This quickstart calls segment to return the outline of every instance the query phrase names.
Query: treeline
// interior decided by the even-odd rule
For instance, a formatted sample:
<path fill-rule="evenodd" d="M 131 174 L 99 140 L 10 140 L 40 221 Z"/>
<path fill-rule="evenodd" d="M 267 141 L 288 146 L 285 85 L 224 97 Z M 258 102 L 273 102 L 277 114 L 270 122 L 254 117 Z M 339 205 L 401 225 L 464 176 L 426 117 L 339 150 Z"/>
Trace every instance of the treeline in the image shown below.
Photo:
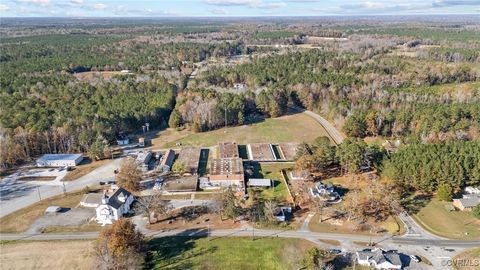
<path fill-rule="evenodd" d="M 228 125 L 241 125 L 247 122 L 258 113 L 266 116 L 277 117 L 286 113 L 288 103 L 290 98 L 285 91 L 270 90 L 262 91 L 257 95 L 252 92 L 248 92 L 240 94 L 230 93 L 229 92 L 221 93 L 217 91 L 208 89 L 195 89 L 193 90 L 184 91 L 177 96 L 176 105 L 170 117 L 169 122 L 169 127 L 179 127 L 185 125 L 189 125 L 197 132 L 211 130 L 225 125 L 225 116 Z"/>
<path fill-rule="evenodd" d="M 479 121 L 478 112 L 480 96 L 475 89 L 448 93 L 425 93 L 425 89 L 455 83 L 478 81 L 479 77 L 476 71 L 471 66 L 464 64 L 451 67 L 439 68 L 426 66 L 421 62 L 395 58 L 365 59 L 358 54 L 350 53 L 343 54 L 318 50 L 310 50 L 306 52 L 294 52 L 257 59 L 252 63 L 240 65 L 230 68 L 219 68 L 208 70 L 200 75 L 201 84 L 230 88 L 236 83 L 246 83 L 251 89 L 260 88 L 271 96 L 287 97 L 288 101 L 312 110 L 319 111 L 336 119 L 346 119 L 345 132 L 351 136 L 363 137 L 368 135 L 405 136 L 412 134 L 418 137 L 434 139 L 461 138 L 472 139 L 478 137 Z M 273 111 L 277 110 L 273 104 Z"/>
<path fill-rule="evenodd" d="M 53 153 L 61 152 L 88 151 L 98 137 L 103 137 L 108 141 L 112 141 L 119 132 L 140 131 L 141 123 L 150 122 L 152 126 L 165 124 L 174 105 L 175 87 L 159 76 L 146 77 L 140 80 L 134 77 L 124 77 L 120 80 L 108 81 L 103 81 L 96 85 L 78 81 L 71 81 L 65 84 L 65 78 L 53 79 L 49 80 L 50 84 L 38 83 L 17 88 L 13 94 L 2 90 L 0 97 L 2 108 L 0 112 L 0 121 L 2 128 L 2 158 L 1 163 L 4 168 L 46 152 Z"/>
<path fill-rule="evenodd" d="M 382 170 L 382 176 L 388 180 L 392 186 L 400 187 L 406 190 L 414 190 L 431 192 L 435 191 L 440 184 L 444 184 L 448 185 L 454 189 L 458 190 L 466 185 L 476 185 L 480 184 L 480 142 L 476 141 L 466 142 L 459 141 L 439 144 L 412 144 L 401 149 L 392 155 L 390 159 L 385 161 Z"/>

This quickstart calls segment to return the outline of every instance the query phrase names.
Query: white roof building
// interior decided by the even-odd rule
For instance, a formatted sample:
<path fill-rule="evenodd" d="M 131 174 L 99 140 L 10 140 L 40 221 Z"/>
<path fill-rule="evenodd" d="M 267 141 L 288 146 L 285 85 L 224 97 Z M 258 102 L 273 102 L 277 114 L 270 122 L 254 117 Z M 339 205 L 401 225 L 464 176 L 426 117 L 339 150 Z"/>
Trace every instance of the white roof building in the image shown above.
<path fill-rule="evenodd" d="M 75 166 L 79 164 L 83 159 L 83 154 L 45 154 L 36 161 L 37 166 L 40 167 L 58 167 Z"/>

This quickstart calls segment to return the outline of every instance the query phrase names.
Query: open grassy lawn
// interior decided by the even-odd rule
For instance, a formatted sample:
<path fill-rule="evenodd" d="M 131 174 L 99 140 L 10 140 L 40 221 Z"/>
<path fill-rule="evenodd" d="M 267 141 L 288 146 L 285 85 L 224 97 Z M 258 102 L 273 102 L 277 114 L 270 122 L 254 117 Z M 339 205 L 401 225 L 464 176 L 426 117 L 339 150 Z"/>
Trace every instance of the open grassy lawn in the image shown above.
<path fill-rule="evenodd" d="M 274 188 L 258 188 L 260 197 L 266 200 L 291 201 L 288 191 L 287 186 L 281 174 L 281 170 L 290 168 L 294 167 L 292 163 L 261 163 L 259 173 L 255 177 L 272 179 L 274 182 Z"/>
<path fill-rule="evenodd" d="M 29 226 L 39 217 L 44 214 L 47 207 L 54 205 L 66 208 L 71 208 L 75 207 L 79 204 L 80 200 L 84 194 L 81 190 L 76 192 L 73 192 L 52 197 L 38 202 L 25 208 L 21 209 L 1 218 L 0 219 L 0 232 L 5 233 L 11 233 L 22 232 L 28 229 Z"/>
<path fill-rule="evenodd" d="M 183 145 L 202 146 L 212 146 L 222 141 L 234 141 L 240 144 L 266 142 L 266 143 L 289 142 L 310 142 L 320 136 L 327 136 L 327 133 L 321 125 L 307 115 L 300 113 L 299 114 L 289 115 L 276 118 L 269 118 L 254 124 L 227 128 L 227 133 L 224 128 L 212 131 L 200 133 L 196 133 L 164 144 L 164 147 L 172 147 L 179 143 Z"/>
<path fill-rule="evenodd" d="M 147 260 L 147 268 L 152 269 L 253 269 L 271 270 L 287 269 L 299 269 L 299 263 L 305 250 L 313 246 L 313 244 L 307 241 L 298 239 L 264 238 L 253 241 L 252 238 L 242 238 L 238 237 L 222 238 L 199 238 L 177 237 L 169 237 L 151 240 L 149 244 L 149 254 Z"/>
<path fill-rule="evenodd" d="M 471 212 L 455 211 L 448 211 L 446 207 L 447 205 L 451 205 L 451 202 L 444 202 L 437 199 L 433 198 L 425 207 L 421 208 L 419 212 L 413 215 L 414 219 L 427 230 L 435 234 L 443 237 L 455 239 L 474 240 L 480 239 L 480 220 L 472 216 Z"/>
<path fill-rule="evenodd" d="M 94 259 L 92 254 L 93 248 L 92 241 L 68 240 L 70 241 L 38 241 L 26 242 L 22 241 L 18 242 L 4 242 L 0 244 L 0 268 L 4 270 L 15 269 L 43 269 L 47 270 L 54 269 L 92 269 Z"/>
<path fill-rule="evenodd" d="M 480 247 L 476 248 L 474 248 L 466 250 L 463 252 L 457 255 L 452 259 L 457 260 L 466 260 L 464 261 L 460 261 L 462 262 L 466 262 L 466 266 L 464 263 L 465 266 L 454 266 L 455 269 L 462 270 L 475 270 L 479 269 L 480 265 Z"/>

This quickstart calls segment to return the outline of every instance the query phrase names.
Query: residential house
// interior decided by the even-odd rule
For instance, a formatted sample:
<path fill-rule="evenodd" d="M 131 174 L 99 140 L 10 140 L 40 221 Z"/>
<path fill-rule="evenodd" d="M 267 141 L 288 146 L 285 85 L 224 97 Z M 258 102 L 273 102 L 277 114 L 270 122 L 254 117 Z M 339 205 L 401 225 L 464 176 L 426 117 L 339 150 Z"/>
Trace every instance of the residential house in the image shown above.
<path fill-rule="evenodd" d="M 317 197 L 321 199 L 330 203 L 337 203 L 341 201 L 341 198 L 339 194 L 335 190 L 334 186 L 330 184 L 326 185 L 322 183 L 318 183 L 316 186 L 310 189 L 310 192 L 313 197 Z"/>
<path fill-rule="evenodd" d="M 357 260 L 360 265 L 368 266 L 372 267 L 376 269 L 402 269 L 402 263 L 399 254 L 395 252 L 391 251 L 387 251 L 380 249 L 374 249 L 372 250 L 365 250 L 356 252 Z"/>
<path fill-rule="evenodd" d="M 96 208 L 96 218 L 97 222 L 104 225 L 107 224 L 112 224 L 112 222 L 119 219 L 123 216 L 130 211 L 134 198 L 131 193 L 124 189 L 113 186 L 111 190 L 104 192 L 101 204 Z"/>
<path fill-rule="evenodd" d="M 474 207 L 475 207 L 480 204 L 480 194 L 463 194 L 463 198 L 459 199 L 453 199 L 453 205 L 457 208 L 462 211 L 472 211 Z"/>
<path fill-rule="evenodd" d="M 128 137 L 128 136 L 121 134 L 123 135 L 119 135 L 116 139 L 117 144 L 121 146 L 128 145 L 130 142 L 129 138 Z"/>

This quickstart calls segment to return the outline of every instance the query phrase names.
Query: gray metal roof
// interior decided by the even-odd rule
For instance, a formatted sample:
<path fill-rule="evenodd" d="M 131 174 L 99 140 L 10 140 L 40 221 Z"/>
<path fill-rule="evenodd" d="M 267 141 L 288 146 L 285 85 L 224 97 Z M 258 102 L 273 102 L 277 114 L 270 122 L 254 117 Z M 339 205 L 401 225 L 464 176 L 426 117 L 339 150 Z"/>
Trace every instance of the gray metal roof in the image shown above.
<path fill-rule="evenodd" d="M 272 184 L 272 180 L 270 179 L 260 179 L 253 178 L 249 179 L 249 185 L 252 186 L 259 186 L 270 187 Z"/>
<path fill-rule="evenodd" d="M 38 161 L 43 161 L 60 160 L 75 160 L 82 156 L 82 154 L 44 154 L 43 156 L 38 159 Z"/>

